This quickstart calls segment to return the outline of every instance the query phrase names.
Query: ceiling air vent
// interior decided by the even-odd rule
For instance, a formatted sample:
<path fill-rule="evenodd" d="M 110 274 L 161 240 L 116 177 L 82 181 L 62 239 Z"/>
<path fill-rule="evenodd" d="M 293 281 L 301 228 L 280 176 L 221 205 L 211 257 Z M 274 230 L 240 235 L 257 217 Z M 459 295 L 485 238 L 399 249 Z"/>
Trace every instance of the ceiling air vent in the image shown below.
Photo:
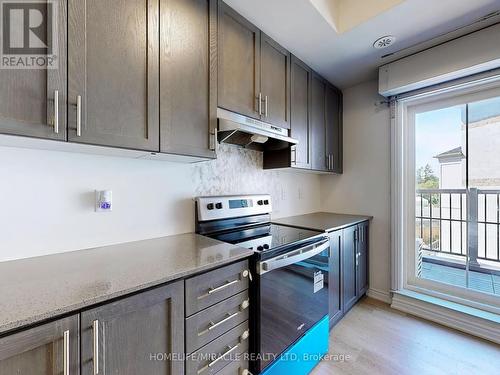
<path fill-rule="evenodd" d="M 381 49 L 386 48 L 390 46 L 396 41 L 396 37 L 389 35 L 385 36 L 384 36 L 378 39 L 373 43 L 373 47 L 377 49 Z"/>

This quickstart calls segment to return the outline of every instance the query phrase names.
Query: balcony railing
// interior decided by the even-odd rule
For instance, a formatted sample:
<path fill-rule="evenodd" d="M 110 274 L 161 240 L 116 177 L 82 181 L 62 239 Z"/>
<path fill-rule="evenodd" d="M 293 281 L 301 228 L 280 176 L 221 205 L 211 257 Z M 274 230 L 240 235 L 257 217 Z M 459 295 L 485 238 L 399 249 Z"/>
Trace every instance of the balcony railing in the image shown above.
<path fill-rule="evenodd" d="M 420 189 L 416 191 L 416 235 L 422 239 L 424 249 L 430 251 L 466 257 L 468 248 L 469 261 L 473 264 L 479 259 L 500 262 L 500 190 L 481 190 L 472 188 L 467 191 L 466 189 Z"/>

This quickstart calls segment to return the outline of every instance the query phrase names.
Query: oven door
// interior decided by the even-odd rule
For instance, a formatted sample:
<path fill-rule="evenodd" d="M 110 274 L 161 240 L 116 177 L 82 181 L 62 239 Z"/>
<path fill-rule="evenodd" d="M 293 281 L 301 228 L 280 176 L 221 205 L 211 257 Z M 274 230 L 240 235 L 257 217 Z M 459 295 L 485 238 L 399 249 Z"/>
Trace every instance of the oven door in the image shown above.
<path fill-rule="evenodd" d="M 259 373 L 265 368 L 328 313 L 328 272 L 329 242 L 328 238 L 322 237 L 316 242 L 273 258 L 257 263 L 257 272 L 259 276 L 259 309 L 260 314 L 258 318 L 259 342 L 257 348 L 260 360 L 257 365 Z"/>

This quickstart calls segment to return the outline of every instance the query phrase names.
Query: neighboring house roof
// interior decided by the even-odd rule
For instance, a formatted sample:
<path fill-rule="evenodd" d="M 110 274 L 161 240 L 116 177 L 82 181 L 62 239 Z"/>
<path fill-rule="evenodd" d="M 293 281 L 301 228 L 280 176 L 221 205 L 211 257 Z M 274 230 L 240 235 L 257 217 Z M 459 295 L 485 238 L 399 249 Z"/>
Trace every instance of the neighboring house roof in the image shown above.
<path fill-rule="evenodd" d="M 440 163 L 445 162 L 457 161 L 461 160 L 465 158 L 464 154 L 462 152 L 462 147 L 456 147 L 456 148 L 446 151 L 435 156 L 433 157 L 438 159 Z"/>

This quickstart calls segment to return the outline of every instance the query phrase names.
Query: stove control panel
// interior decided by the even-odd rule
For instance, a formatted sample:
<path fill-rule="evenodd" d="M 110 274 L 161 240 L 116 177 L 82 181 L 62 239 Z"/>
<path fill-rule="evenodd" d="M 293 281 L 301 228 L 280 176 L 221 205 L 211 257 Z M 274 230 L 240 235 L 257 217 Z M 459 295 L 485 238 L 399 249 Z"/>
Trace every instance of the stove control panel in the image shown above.
<path fill-rule="evenodd" d="M 266 194 L 266 195 L 225 196 L 203 197 L 196 198 L 198 214 L 198 220 L 203 221 L 214 220 L 261 214 L 268 214 L 272 212 L 271 196 Z"/>
<path fill-rule="evenodd" d="M 272 235 L 267 236 L 238 243 L 237 245 L 241 247 L 247 248 L 251 250 L 258 251 L 264 251 L 269 249 L 272 243 Z"/>

